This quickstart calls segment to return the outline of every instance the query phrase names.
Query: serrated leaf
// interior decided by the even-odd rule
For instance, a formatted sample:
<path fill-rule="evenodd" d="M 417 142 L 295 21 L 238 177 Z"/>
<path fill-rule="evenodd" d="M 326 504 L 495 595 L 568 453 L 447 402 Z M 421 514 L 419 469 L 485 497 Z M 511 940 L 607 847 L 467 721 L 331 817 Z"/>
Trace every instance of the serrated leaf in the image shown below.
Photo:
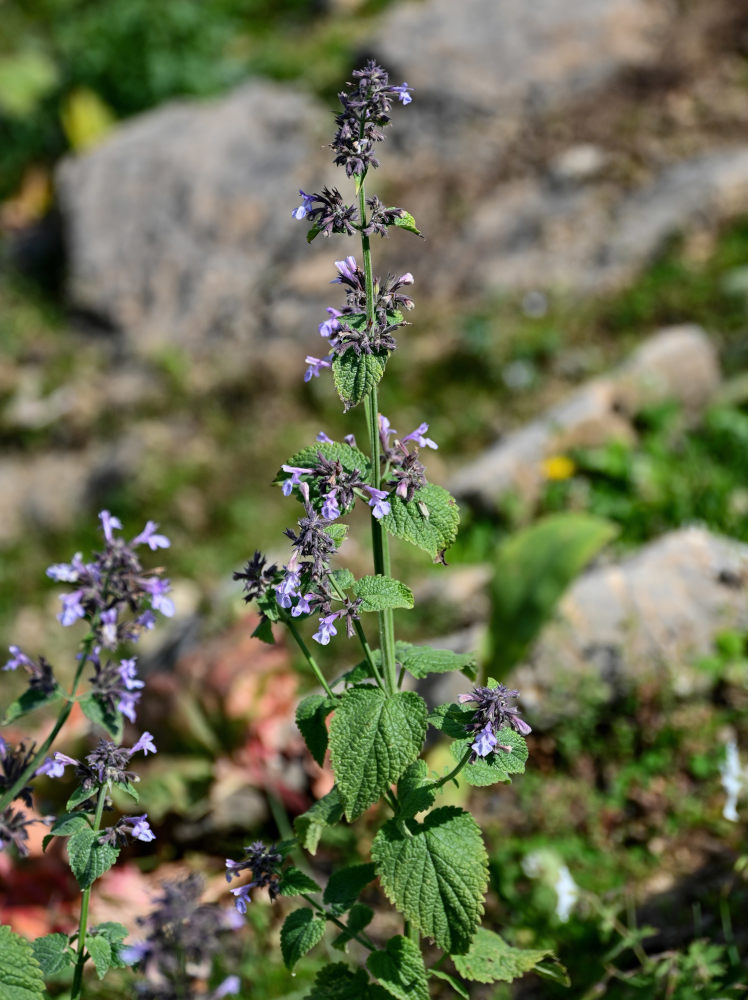
<path fill-rule="evenodd" d="M 342 674 L 331 683 L 332 688 L 342 683 L 348 686 L 352 686 L 366 680 L 375 677 L 369 662 L 365 660 L 361 662 L 354 667 Z M 381 658 L 380 653 L 377 649 L 371 652 L 376 663 Z"/>
<path fill-rule="evenodd" d="M 335 357 L 332 364 L 332 369 L 335 386 L 342 401 L 346 412 L 364 399 L 372 388 L 376 386 L 383 376 L 389 355 L 389 351 L 383 350 L 358 355 L 350 348 L 344 355 Z"/>
<path fill-rule="evenodd" d="M 57 684 L 52 691 L 48 692 L 37 689 L 29 688 L 17 699 L 8 706 L 4 719 L 0 725 L 7 725 L 28 713 L 43 706 L 59 700 L 63 695 L 62 689 Z"/>
<path fill-rule="evenodd" d="M 483 898 L 488 882 L 487 856 L 479 828 L 471 816 L 460 808 L 445 806 L 432 811 L 421 824 L 411 819 L 407 824 L 410 835 L 404 832 L 401 824 L 392 819 L 382 827 L 375 838 L 371 851 L 385 893 L 400 912 L 426 935 L 433 938 L 439 948 L 451 954 L 466 953 L 483 911 Z"/>
<path fill-rule="evenodd" d="M 299 869 L 292 866 L 282 872 L 278 885 L 280 896 L 293 896 L 305 893 L 321 891 L 321 887 L 311 878 Z"/>
<path fill-rule="evenodd" d="M 427 709 L 423 699 L 413 692 L 400 692 L 390 695 L 373 686 L 349 688 L 342 696 L 330 726 L 329 739 L 332 765 L 345 805 L 345 815 L 350 820 L 354 819 L 378 799 L 384 790 L 398 779 L 408 765 L 418 757 L 425 737 Z"/>
<path fill-rule="evenodd" d="M 476 932 L 469 950 L 464 954 L 453 956 L 455 967 L 460 975 L 469 980 L 482 983 L 510 982 L 533 970 L 538 963 L 552 955 L 550 949 L 521 949 L 510 946 L 497 934 L 485 928 L 479 928 Z"/>
<path fill-rule="evenodd" d="M 344 591 L 347 590 L 355 584 L 355 577 L 349 569 L 345 568 L 335 570 L 331 573 L 329 575 L 339 588 Z"/>
<path fill-rule="evenodd" d="M 371 882 L 376 876 L 376 871 L 373 862 L 348 866 L 336 870 L 332 873 L 323 894 L 323 902 L 331 907 L 331 912 L 336 916 L 345 912 L 353 906 L 363 888 Z"/>
<path fill-rule="evenodd" d="M 99 877 L 113 866 L 119 856 L 119 849 L 109 844 L 101 844 L 98 840 L 99 834 L 91 830 L 83 830 L 71 835 L 68 841 L 67 848 L 71 869 L 81 889 L 86 889 Z"/>
<path fill-rule="evenodd" d="M 368 1000 L 368 978 L 363 969 L 358 969 L 354 972 L 346 963 L 341 962 L 325 966 L 318 972 L 311 992 L 307 994 L 305 1000 Z"/>
<path fill-rule="evenodd" d="M 365 481 L 369 481 L 371 470 L 371 463 L 367 456 L 359 449 L 346 443 L 332 442 L 320 442 L 309 446 L 294 454 L 285 464 L 300 468 L 311 468 L 317 464 L 319 454 L 329 461 L 339 461 L 346 472 L 352 473 L 356 470 Z M 316 480 L 310 475 L 302 475 L 301 480 L 309 483 L 310 489 L 310 497 L 313 503 L 320 503 L 320 494 Z M 289 478 L 289 474 L 281 469 L 276 473 L 275 482 L 281 482 Z M 294 495 L 300 498 L 298 487 L 294 487 Z"/>
<path fill-rule="evenodd" d="M 87 819 L 85 814 L 80 812 L 76 812 L 63 815 L 57 820 L 51 828 L 51 833 L 60 836 L 69 836 L 74 833 L 83 830 L 91 830 L 91 824 Z"/>
<path fill-rule="evenodd" d="M 112 787 L 118 789 L 126 794 L 137 803 L 139 801 L 140 797 L 138 790 L 130 781 L 116 781 L 118 782 L 113 782 Z"/>
<path fill-rule="evenodd" d="M 123 942 L 129 933 L 127 927 L 118 922 L 110 921 L 105 921 L 93 927 L 92 932 L 105 937 L 110 943 L 117 944 Z"/>
<path fill-rule="evenodd" d="M 252 636 L 267 644 L 275 645 L 275 639 L 272 630 L 270 619 L 264 614 L 262 614 L 259 622 L 252 634 Z"/>
<path fill-rule="evenodd" d="M 104 936 L 89 936 L 86 940 L 86 946 L 90 956 L 94 963 L 98 978 L 102 979 L 110 969 L 112 964 L 112 947 L 110 941 Z"/>
<path fill-rule="evenodd" d="M 62 933 L 53 933 L 38 938 L 32 942 L 33 954 L 45 977 L 53 976 L 74 963 L 74 956 L 69 947 L 69 940 L 67 935 Z"/>
<path fill-rule="evenodd" d="M 104 729 L 113 740 L 119 744 L 121 740 L 124 728 L 124 720 L 122 714 L 116 711 L 111 711 L 107 704 L 95 695 L 89 693 L 80 699 L 80 706 L 87 718 L 96 725 Z"/>
<path fill-rule="evenodd" d="M 439 978 L 448 983 L 455 992 L 465 1000 L 470 1000 L 470 996 L 468 991 L 464 984 L 450 974 L 442 970 L 433 968 L 429 969 L 429 975 Z"/>
<path fill-rule="evenodd" d="M 456 501 L 445 489 L 434 484 L 429 484 L 416 491 L 412 500 L 407 502 L 395 494 L 390 497 L 391 512 L 380 521 L 389 533 L 426 551 L 435 562 L 444 563 L 444 552 L 456 538 L 459 522 L 459 512 Z"/>
<path fill-rule="evenodd" d="M 521 660 L 556 606 L 564 591 L 596 553 L 616 536 L 618 529 L 613 523 L 587 513 L 562 513 L 545 517 L 530 527 L 510 536 L 498 548 L 494 561 L 495 570 L 491 585 L 492 606 L 489 631 L 491 647 L 487 658 L 500 678 L 505 676 L 511 668 Z"/>
<path fill-rule="evenodd" d="M 387 576 L 378 575 L 374 576 L 366 576 L 356 581 L 354 587 L 354 596 L 363 600 L 359 610 L 367 612 L 376 612 L 390 608 L 412 608 L 414 604 L 412 591 L 403 583 Z"/>
<path fill-rule="evenodd" d="M 347 536 L 348 532 L 348 525 L 343 523 L 337 522 L 326 526 L 323 530 L 332 539 L 336 546 L 336 549 L 340 547 Z"/>
<path fill-rule="evenodd" d="M 398 781 L 397 792 L 399 811 L 399 816 L 405 819 L 411 818 L 419 813 L 428 810 L 436 799 L 436 793 L 433 788 L 433 783 L 427 780 L 427 766 L 425 760 L 419 759 L 409 766 Z"/>
<path fill-rule="evenodd" d="M 395 654 L 397 662 L 401 664 L 407 672 L 417 679 L 422 679 L 430 674 L 460 671 L 474 681 L 477 675 L 477 667 L 475 654 L 459 654 L 448 650 L 416 645 L 404 642 L 397 642 Z"/>
<path fill-rule="evenodd" d="M 346 945 L 357 933 L 365 928 L 370 923 L 374 916 L 374 910 L 365 904 L 359 903 L 354 903 L 349 912 L 346 926 L 346 930 L 342 931 L 332 942 L 332 947 L 338 950 L 344 950 Z"/>
<path fill-rule="evenodd" d="M 422 237 L 421 231 L 417 228 L 414 217 L 409 213 L 401 209 L 402 214 L 394 220 L 394 226 L 404 229 L 406 231 L 411 232 Z"/>
<path fill-rule="evenodd" d="M 286 919 L 281 929 L 280 938 L 281 950 L 284 963 L 288 969 L 292 970 L 296 963 L 322 939 L 325 929 L 325 920 L 315 916 L 311 909 L 305 908 L 293 911 Z"/>
<path fill-rule="evenodd" d="M 497 734 L 498 744 L 511 747 L 511 751 L 496 749 L 485 757 L 478 757 L 475 762 L 467 764 L 458 776 L 474 787 L 485 787 L 498 782 L 507 782 L 511 780 L 510 775 L 523 773 L 528 756 L 528 749 L 524 738 L 509 727 L 503 727 Z M 474 734 L 462 740 L 456 740 L 449 749 L 456 761 L 461 761 L 475 740 Z"/>
<path fill-rule="evenodd" d="M 66 809 L 71 812 L 75 807 L 91 800 L 95 799 L 98 794 L 98 789 L 85 789 L 82 785 L 77 787 L 66 803 Z M 91 807 L 91 813 L 95 809 Z"/>
<path fill-rule="evenodd" d="M 466 735 L 466 726 L 471 721 L 475 710 L 455 703 L 447 703 L 435 707 L 428 715 L 428 723 L 454 739 L 463 739 Z"/>
<path fill-rule="evenodd" d="M 305 697 L 299 704 L 296 713 L 296 723 L 314 760 L 322 767 L 328 744 L 328 733 L 326 723 L 327 716 L 335 709 L 337 701 L 326 696 L 316 694 Z"/>
<path fill-rule="evenodd" d="M 0 997 L 4 1000 L 43 1000 L 45 983 L 42 971 L 34 955 L 32 945 L 24 938 L 14 933 L 10 927 L 2 925 L 0 929 Z"/>
<path fill-rule="evenodd" d="M 428 978 L 419 946 L 404 936 L 395 936 L 386 943 L 385 950 L 371 953 L 366 963 L 368 969 L 388 992 L 399 1000 L 429 1000 Z"/>
<path fill-rule="evenodd" d="M 324 829 L 336 825 L 341 819 L 343 815 L 343 801 L 338 786 L 334 785 L 329 793 L 320 799 L 306 812 L 295 818 L 293 825 L 301 847 L 314 856 L 317 849 L 321 835 Z"/>

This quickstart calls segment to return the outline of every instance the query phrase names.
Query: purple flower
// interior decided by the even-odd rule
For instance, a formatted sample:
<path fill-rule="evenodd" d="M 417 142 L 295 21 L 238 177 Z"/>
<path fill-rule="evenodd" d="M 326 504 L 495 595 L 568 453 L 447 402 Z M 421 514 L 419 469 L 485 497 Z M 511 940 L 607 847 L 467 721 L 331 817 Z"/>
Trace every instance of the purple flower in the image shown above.
<path fill-rule="evenodd" d="M 332 307 L 328 307 L 326 310 L 330 318 L 320 324 L 318 328 L 321 336 L 325 338 L 331 338 L 341 328 L 337 318 L 343 315 L 342 312 Z"/>
<path fill-rule="evenodd" d="M 118 670 L 122 682 L 127 690 L 131 691 L 144 687 L 144 682 L 137 677 L 136 662 L 136 657 L 121 660 Z"/>
<path fill-rule="evenodd" d="M 44 761 L 36 771 L 35 775 L 46 775 L 51 778 L 58 778 L 64 775 L 65 762 L 57 760 L 52 757 L 46 757 Z M 72 758 L 68 760 L 72 763 Z"/>
<path fill-rule="evenodd" d="M 47 568 L 46 575 L 57 582 L 71 583 L 77 582 L 81 574 L 86 568 L 82 561 L 82 553 L 76 553 L 70 564 L 61 563 L 53 565 Z"/>
<path fill-rule="evenodd" d="M 345 434 L 343 441 L 351 447 L 357 447 L 356 439 L 354 434 Z"/>
<path fill-rule="evenodd" d="M 308 593 L 299 597 L 298 602 L 291 612 L 293 617 L 298 617 L 303 614 L 307 614 L 311 613 L 311 607 L 309 602 L 316 596 L 312 593 Z"/>
<path fill-rule="evenodd" d="M 151 951 L 151 946 L 145 942 L 138 942 L 132 944 L 126 945 L 120 948 L 119 953 L 119 957 L 128 965 L 133 965 L 143 960 Z"/>
<path fill-rule="evenodd" d="M 229 891 L 235 896 L 235 905 L 240 914 L 245 914 L 247 911 L 247 905 L 251 901 L 250 890 L 257 884 L 252 882 L 237 888 L 233 888 Z"/>
<path fill-rule="evenodd" d="M 153 552 L 160 548 L 166 548 L 170 547 L 170 541 L 166 536 L 155 533 L 159 525 L 149 519 L 143 531 L 133 539 L 132 544 L 135 545 L 146 543 Z"/>
<path fill-rule="evenodd" d="M 402 441 L 405 442 L 411 440 L 415 441 L 419 447 L 428 447 L 437 450 L 438 446 L 433 440 L 424 436 L 428 430 L 429 425 L 423 422 L 411 433 L 403 437 Z"/>
<path fill-rule="evenodd" d="M 383 452 L 389 451 L 389 439 L 392 435 L 396 435 L 397 431 L 392 427 L 389 419 L 381 414 L 379 414 L 378 418 L 380 439 L 382 443 Z"/>
<path fill-rule="evenodd" d="M 391 513 L 391 505 L 387 499 L 388 493 L 365 484 L 364 488 L 370 495 L 369 506 L 373 508 L 372 513 L 375 518 L 380 519 Z"/>
<path fill-rule="evenodd" d="M 143 842 L 151 842 L 156 838 L 147 820 L 147 813 L 141 816 L 129 817 L 129 821 L 132 825 L 130 832 L 134 838 Z"/>
<path fill-rule="evenodd" d="M 176 611 L 172 600 L 165 596 L 170 590 L 170 586 L 169 581 L 161 578 L 151 577 L 143 581 L 143 588 L 151 597 L 151 601 L 153 609 L 160 612 L 166 617 L 172 617 Z"/>
<path fill-rule="evenodd" d="M 487 756 L 493 749 L 496 745 L 498 741 L 489 724 L 484 729 L 480 731 L 475 742 L 472 744 L 471 748 L 478 756 L 483 757 Z"/>
<path fill-rule="evenodd" d="M 333 623 L 339 616 L 341 612 L 335 612 L 320 619 L 319 624 L 319 630 L 313 636 L 314 640 L 323 645 L 328 645 L 332 637 L 338 633 Z"/>
<path fill-rule="evenodd" d="M 330 443 L 330 444 L 334 443 L 332 439 L 324 432 L 320 431 L 316 437 L 316 441 L 324 443 Z"/>
<path fill-rule="evenodd" d="M 63 776 L 65 766 L 78 766 L 81 762 L 59 751 L 54 753 L 53 758 L 55 766 L 54 769 L 54 775 L 51 770 L 45 772 L 51 777 L 59 777 Z"/>
<path fill-rule="evenodd" d="M 28 656 L 23 653 L 17 645 L 10 645 L 9 650 L 11 657 L 4 666 L 2 670 L 15 670 L 20 666 L 24 666 L 33 669 L 33 663 Z"/>
<path fill-rule="evenodd" d="M 101 627 L 100 632 L 101 639 L 104 646 L 111 649 L 115 648 L 117 644 L 117 610 L 116 607 L 102 612 L 100 616 Z"/>
<path fill-rule="evenodd" d="M 299 193 L 302 198 L 302 204 L 300 205 L 292 211 L 292 217 L 298 220 L 303 220 L 306 216 L 308 212 L 312 210 L 314 203 L 314 196 L 306 194 L 303 190 L 299 189 Z"/>
<path fill-rule="evenodd" d="M 106 510 L 102 510 L 99 514 L 105 538 L 108 543 L 112 544 L 114 540 L 113 533 L 113 529 L 122 529 L 122 525 L 119 519 Z"/>
<path fill-rule="evenodd" d="M 152 610 L 147 609 L 135 620 L 137 624 L 146 630 L 152 629 L 155 625 L 156 620 Z"/>
<path fill-rule="evenodd" d="M 325 495 L 325 501 L 321 509 L 322 517 L 329 520 L 333 520 L 341 516 L 341 512 L 337 502 L 337 490 L 334 489 Z"/>
<path fill-rule="evenodd" d="M 406 106 L 413 101 L 409 92 L 414 88 L 408 86 L 406 82 L 401 85 L 392 87 L 392 91 L 396 93 L 398 98 L 404 106 Z"/>
<path fill-rule="evenodd" d="M 83 590 L 77 590 L 68 594 L 60 595 L 60 600 L 63 605 L 63 610 L 56 616 L 61 624 L 66 627 L 72 625 L 79 619 L 85 617 L 86 612 L 80 600 Z"/>
<path fill-rule="evenodd" d="M 296 467 L 285 464 L 281 467 L 283 471 L 291 473 L 291 477 L 283 482 L 282 489 L 284 496 L 289 496 L 295 486 L 301 485 L 301 476 L 307 474 L 311 474 L 312 468 Z"/>
<path fill-rule="evenodd" d="M 346 260 L 335 261 L 335 266 L 339 272 L 339 276 L 335 278 L 329 283 L 342 283 L 345 278 L 352 282 L 356 282 L 357 263 L 354 256 L 350 255 L 344 259 Z"/>
<path fill-rule="evenodd" d="M 141 736 L 129 752 L 130 757 L 137 752 L 142 750 L 145 756 L 150 752 L 155 754 L 157 751 L 152 735 L 146 731 Z"/>
<path fill-rule="evenodd" d="M 304 381 L 309 382 L 312 377 L 319 377 L 322 370 L 331 368 L 330 355 L 323 359 L 308 355 L 305 359 L 307 366 L 304 376 Z"/>
<path fill-rule="evenodd" d="M 214 990 L 210 997 L 210 1000 L 220 1000 L 224 997 L 231 994 L 238 994 L 241 988 L 241 983 L 240 978 L 236 975 L 230 975 Z"/>

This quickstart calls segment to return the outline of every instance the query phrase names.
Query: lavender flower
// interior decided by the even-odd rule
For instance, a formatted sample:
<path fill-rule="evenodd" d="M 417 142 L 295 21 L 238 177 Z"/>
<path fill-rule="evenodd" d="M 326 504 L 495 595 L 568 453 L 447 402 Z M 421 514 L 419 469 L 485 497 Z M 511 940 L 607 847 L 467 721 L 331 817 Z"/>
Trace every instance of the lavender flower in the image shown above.
<path fill-rule="evenodd" d="M 400 217 L 404 214 L 403 210 L 399 208 L 386 208 L 377 196 L 367 197 L 367 205 L 369 209 L 369 215 L 367 224 L 362 231 L 369 235 L 377 234 L 383 237 L 387 235 L 388 227 L 394 224 L 396 219 Z"/>
<path fill-rule="evenodd" d="M 363 487 L 370 495 L 369 505 L 372 509 L 373 516 L 378 520 L 391 513 L 391 503 L 387 500 L 388 492 L 367 485 Z"/>
<path fill-rule="evenodd" d="M 313 635 L 313 639 L 322 645 L 328 645 L 332 637 L 337 634 L 337 630 L 334 625 L 334 621 L 342 614 L 341 610 L 330 614 L 320 619 L 318 631 Z"/>
<path fill-rule="evenodd" d="M 24 654 L 17 645 L 10 645 L 9 650 L 11 657 L 4 665 L 3 670 L 15 670 L 20 666 L 28 667 L 33 669 L 33 664 L 29 657 Z"/>
<path fill-rule="evenodd" d="M 122 712 L 133 724 L 136 720 L 136 707 L 141 695 L 141 690 L 145 683 L 137 677 L 136 657 L 121 660 L 118 664 L 111 660 L 103 667 L 98 653 L 94 653 L 89 658 L 94 666 L 94 674 L 91 680 L 92 692 L 108 713 Z"/>
<path fill-rule="evenodd" d="M 304 375 L 304 381 L 309 382 L 314 377 L 319 377 L 322 370 L 331 368 L 330 355 L 322 359 L 307 354 L 305 361 L 308 366 Z"/>
<path fill-rule="evenodd" d="M 301 484 L 301 476 L 311 474 L 312 470 L 310 468 L 298 467 L 285 464 L 281 466 L 282 470 L 291 474 L 290 478 L 285 480 L 282 485 L 282 491 L 284 496 L 289 496 L 294 488 Z"/>
<path fill-rule="evenodd" d="M 249 891 L 256 887 L 262 888 L 267 887 L 272 901 L 279 895 L 278 881 L 283 857 L 273 844 L 269 849 L 259 840 L 244 848 L 245 858 L 237 862 L 226 858 L 226 880 L 230 884 L 232 879 L 239 876 L 246 870 L 252 870 L 252 882 L 241 887 L 230 889 L 235 898 L 235 906 L 240 913 L 245 913 L 250 900 Z"/>
<path fill-rule="evenodd" d="M 420 447 L 428 447 L 437 451 L 438 446 L 433 440 L 424 436 L 428 430 L 429 426 L 428 423 L 423 422 L 412 432 L 401 439 L 403 443 L 412 440 Z"/>
<path fill-rule="evenodd" d="M 309 220 L 323 236 L 328 237 L 333 234 L 353 235 L 357 227 L 358 215 L 357 209 L 353 206 L 345 204 L 339 191 L 335 188 L 330 189 L 324 186 L 322 192 L 304 196 L 304 203 L 291 214 L 297 219 L 307 216 Z M 299 216 L 299 210 L 304 210 L 304 216 Z"/>
<path fill-rule="evenodd" d="M 316 437 L 316 441 L 323 443 L 330 443 L 330 444 L 334 443 L 332 439 L 324 432 L 320 431 Z"/>
<path fill-rule="evenodd" d="M 314 203 L 314 195 L 309 195 L 300 189 L 299 194 L 302 198 L 302 204 L 300 205 L 292 211 L 292 217 L 300 221 L 304 219 L 312 208 Z"/>
<path fill-rule="evenodd" d="M 150 733 L 145 731 L 132 748 L 120 746 L 105 738 L 100 739 L 95 749 L 87 755 L 84 763 L 58 751 L 53 756 L 54 762 L 62 766 L 75 766 L 77 775 L 84 790 L 90 790 L 92 795 L 102 786 L 107 783 L 120 783 L 135 782 L 139 780 L 135 773 L 126 768 L 133 754 L 142 751 L 146 757 L 149 752 L 156 753 L 156 748 Z M 50 776 L 58 777 L 62 774 L 52 774 L 47 771 Z"/>
<path fill-rule="evenodd" d="M 472 745 L 473 761 L 478 756 L 485 756 L 496 749 L 511 749 L 499 743 L 497 737 L 500 730 L 506 726 L 510 726 L 523 736 L 527 735 L 533 730 L 519 715 L 519 709 L 511 702 L 519 696 L 519 691 L 508 689 L 500 682 L 495 688 L 475 686 L 472 692 L 458 695 L 458 703 L 465 704 L 473 702 L 477 705 L 471 722 L 466 728 L 467 732 L 476 734 L 476 742 Z"/>
<path fill-rule="evenodd" d="M 324 502 L 321 511 L 322 517 L 329 520 L 333 520 L 341 516 L 341 511 L 337 501 L 337 494 L 338 490 L 334 488 L 330 492 L 325 495 Z"/>
<path fill-rule="evenodd" d="M 340 328 L 339 318 L 342 314 L 342 312 L 329 306 L 326 310 L 328 314 L 329 318 L 321 323 L 318 328 L 320 335 L 327 339 L 334 337 L 337 332 Z"/>
<path fill-rule="evenodd" d="M 34 661 L 20 650 L 18 646 L 12 644 L 9 648 L 11 659 L 7 661 L 3 668 L 5 670 L 16 670 L 19 666 L 23 666 L 29 676 L 29 688 L 49 695 L 57 688 L 57 683 L 54 677 L 52 667 L 44 657 L 40 656 L 38 662 Z"/>

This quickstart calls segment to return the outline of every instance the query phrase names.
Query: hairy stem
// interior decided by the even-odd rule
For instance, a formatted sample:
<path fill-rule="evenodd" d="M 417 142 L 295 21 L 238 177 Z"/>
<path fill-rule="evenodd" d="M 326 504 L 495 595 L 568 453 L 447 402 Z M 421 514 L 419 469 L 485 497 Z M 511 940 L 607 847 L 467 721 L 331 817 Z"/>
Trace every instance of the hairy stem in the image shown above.
<path fill-rule="evenodd" d="M 472 750 L 468 750 L 463 757 L 453 770 L 443 777 L 434 782 L 430 787 L 432 790 L 436 790 L 444 785 L 451 780 L 454 779 L 467 764 L 472 756 Z"/>
<path fill-rule="evenodd" d="M 34 774 L 46 756 L 55 739 L 67 720 L 75 702 L 75 697 L 84 667 L 88 659 L 95 638 L 92 632 L 88 634 L 82 644 L 80 657 L 69 696 L 61 709 L 57 719 L 51 731 L 31 760 L 21 773 L 18 778 L 3 794 L 0 798 L 0 813 L 12 802 Z"/>
<path fill-rule="evenodd" d="M 385 689 L 391 696 L 397 689 L 397 677 L 395 657 L 394 618 L 392 608 L 378 612 L 380 641 L 384 673 Z M 358 183 L 359 209 L 362 230 L 361 240 L 366 292 L 367 325 L 373 326 L 375 319 L 374 284 L 369 235 L 363 232 L 367 222 L 364 177 Z M 365 408 L 372 466 L 373 486 L 380 489 L 380 445 L 378 415 L 378 396 L 377 387 L 373 385 L 365 401 Z M 390 562 L 388 537 L 379 520 L 372 515 L 372 543 L 375 574 L 390 576 Z"/>
<path fill-rule="evenodd" d="M 86 959 L 86 937 L 91 886 L 83 891 L 78 932 L 78 941 L 77 958 L 71 991 L 71 1000 L 78 1000 L 82 994 L 82 983 L 83 971 Z M 93 833 L 98 834 L 100 826 L 108 789 L 108 783 L 100 788 L 94 820 Z"/>

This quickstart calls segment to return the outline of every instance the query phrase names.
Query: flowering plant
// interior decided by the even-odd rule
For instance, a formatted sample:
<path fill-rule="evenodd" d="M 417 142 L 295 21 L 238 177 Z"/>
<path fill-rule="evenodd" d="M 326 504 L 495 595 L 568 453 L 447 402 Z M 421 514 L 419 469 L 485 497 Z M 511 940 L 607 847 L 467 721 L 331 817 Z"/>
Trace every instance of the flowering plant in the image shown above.
<path fill-rule="evenodd" d="M 331 791 L 295 820 L 296 839 L 267 848 L 257 842 L 246 848 L 243 860 L 226 862 L 228 882 L 250 870 L 251 881 L 232 889 L 238 911 L 245 913 L 254 888 L 267 886 L 271 897 L 300 896 L 307 904 L 290 912 L 281 929 L 282 956 L 289 970 L 323 938 L 329 922 L 338 929 L 337 948 L 355 940 L 366 952 L 365 969 L 341 962 L 325 965 L 308 999 L 328 997 L 427 998 L 432 977 L 447 981 L 460 996 L 468 996 L 465 982 L 507 982 L 531 968 L 554 976 L 548 952 L 513 949 L 495 932 L 480 927 L 488 878 L 487 856 L 478 822 L 463 808 L 435 805 L 440 788 L 457 779 L 478 787 L 506 781 L 523 771 L 528 752 L 524 737 L 531 731 L 515 704 L 518 693 L 491 679 L 468 690 L 454 703 L 429 709 L 419 693 L 404 689 L 405 679 L 458 670 L 475 682 L 474 657 L 395 640 L 393 610 L 413 608 L 411 588 L 390 574 L 390 536 L 421 548 L 440 564 L 456 536 L 459 518 L 456 502 L 444 488 L 428 482 L 421 450 L 436 448 L 425 423 L 401 436 L 378 407 L 378 386 L 413 303 L 406 291 L 415 282 L 412 274 L 374 276 L 370 239 L 398 228 L 421 236 L 412 215 L 365 194 L 365 178 L 379 163 L 375 154 L 394 103 L 411 104 L 411 87 L 390 85 L 386 71 L 371 61 L 355 74 L 351 88 L 339 95 L 342 107 L 331 147 L 355 188 L 356 202 L 348 204 L 336 188 L 302 195 L 292 217 L 311 223 L 307 241 L 336 234 L 360 238 L 361 264 L 353 254 L 335 262 L 334 284 L 341 285 L 346 297 L 341 307 L 330 307 L 318 331 L 328 347 L 324 356 L 308 355 L 305 381 L 329 371 L 346 412 L 363 402 L 369 448 L 361 449 L 352 433 L 335 442 L 324 433 L 281 466 L 277 479 L 285 496 L 297 500 L 303 509 L 296 528 L 287 530 L 292 552 L 284 566 L 270 565 L 259 551 L 235 577 L 244 581 L 245 601 L 255 601 L 262 615 L 255 635 L 271 643 L 276 622 L 287 627 L 323 689 L 298 705 L 297 724 L 313 757 L 321 765 L 329 749 L 335 783 Z M 324 886 L 285 859 L 298 846 L 314 855 L 324 832 L 344 819 L 352 823 L 380 802 L 390 811 L 371 844 L 371 860 L 335 870 Z M 370 508 L 374 573 L 360 578 L 332 563 L 349 530 L 343 520 L 359 501 Z M 361 645 L 360 662 L 329 683 L 303 635 L 306 620 L 314 620 L 312 641 L 327 647 L 342 630 Z M 359 898 L 375 878 L 403 918 L 403 932 L 383 941 L 369 927 L 375 912 Z M 455 765 L 447 774 L 431 775 L 422 754 L 429 724 L 450 739 Z M 431 939 L 443 955 L 427 968 L 421 938 Z M 365 619 L 375 618 L 380 646 L 371 647 Z"/>

